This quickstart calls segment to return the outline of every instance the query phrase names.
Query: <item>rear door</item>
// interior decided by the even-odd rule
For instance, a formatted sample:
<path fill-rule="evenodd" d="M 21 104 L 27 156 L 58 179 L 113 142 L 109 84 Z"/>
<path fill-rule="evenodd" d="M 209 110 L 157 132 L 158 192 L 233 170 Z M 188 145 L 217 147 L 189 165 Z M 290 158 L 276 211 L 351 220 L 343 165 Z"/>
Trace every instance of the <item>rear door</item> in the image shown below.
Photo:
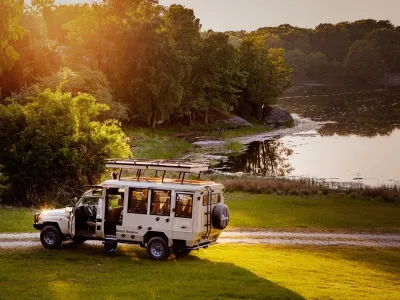
<path fill-rule="evenodd" d="M 194 193 L 188 192 L 184 192 L 176 191 L 174 197 L 173 222 L 173 237 L 176 239 L 185 239 L 185 232 L 192 232 L 193 230 Z"/>

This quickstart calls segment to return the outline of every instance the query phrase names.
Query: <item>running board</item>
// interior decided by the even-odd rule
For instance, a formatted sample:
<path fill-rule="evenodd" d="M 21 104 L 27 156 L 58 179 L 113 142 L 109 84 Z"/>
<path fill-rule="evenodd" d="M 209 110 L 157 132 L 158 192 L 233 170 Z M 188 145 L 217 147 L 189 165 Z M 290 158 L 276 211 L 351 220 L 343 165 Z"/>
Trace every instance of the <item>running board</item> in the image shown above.
<path fill-rule="evenodd" d="M 184 249 L 190 250 L 194 250 L 202 248 L 207 248 L 211 245 L 217 244 L 217 242 L 215 241 L 211 242 L 209 242 L 201 244 L 197 246 L 191 247 L 187 247 Z"/>

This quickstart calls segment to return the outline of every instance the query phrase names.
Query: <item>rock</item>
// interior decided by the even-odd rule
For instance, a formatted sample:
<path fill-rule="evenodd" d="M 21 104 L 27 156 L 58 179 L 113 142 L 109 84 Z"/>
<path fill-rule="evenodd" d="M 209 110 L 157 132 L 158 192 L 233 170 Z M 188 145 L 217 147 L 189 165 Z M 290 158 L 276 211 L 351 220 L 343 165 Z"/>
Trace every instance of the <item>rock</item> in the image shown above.
<path fill-rule="evenodd" d="M 231 117 L 222 121 L 223 124 L 227 124 L 232 125 L 239 127 L 244 126 L 254 126 L 251 123 L 244 119 L 238 116 L 231 116 Z"/>
<path fill-rule="evenodd" d="M 264 123 L 268 125 L 277 125 L 277 126 L 285 124 L 289 122 L 293 122 L 294 120 L 292 116 L 288 112 L 281 108 L 277 106 L 272 106 L 268 111 L 266 116 L 264 119 Z"/>

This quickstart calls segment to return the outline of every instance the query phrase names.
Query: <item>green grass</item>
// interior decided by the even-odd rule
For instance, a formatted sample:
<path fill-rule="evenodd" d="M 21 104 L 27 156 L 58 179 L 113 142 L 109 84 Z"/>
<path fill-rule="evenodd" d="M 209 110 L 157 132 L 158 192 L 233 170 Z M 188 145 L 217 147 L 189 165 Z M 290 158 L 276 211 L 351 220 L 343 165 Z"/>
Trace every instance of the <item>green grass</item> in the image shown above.
<path fill-rule="evenodd" d="M 396 250 L 383 250 L 352 248 L 312 248 L 230 245 L 219 245 L 195 253 L 184 259 L 159 262 L 151 261 L 142 249 L 135 247 L 120 247 L 117 256 L 112 258 L 102 255 L 102 248 L 82 245 L 65 247 L 61 250 L 51 251 L 40 249 L 22 252 L 0 251 L 0 264 L 2 268 L 0 279 L 1 299 L 311 299 L 400 299 L 400 292 L 396 287 L 399 283 L 400 261 L 400 252 Z"/>
<path fill-rule="evenodd" d="M 224 149 L 227 150 L 232 151 L 234 153 L 238 153 L 244 149 L 244 145 L 242 143 L 235 141 L 226 141 L 224 144 Z"/>
<path fill-rule="evenodd" d="M 276 195 L 241 193 L 226 193 L 226 202 L 231 212 L 230 227 L 256 228 L 307 229 L 317 231 L 331 230 L 397 232 L 400 228 L 400 204 L 359 198 L 341 197 L 335 195 L 311 197 L 291 196 L 280 196 Z M 21 208 L 0 208 L 0 232 L 21 232 L 36 231 L 32 226 L 33 220 L 33 210 Z"/>
<path fill-rule="evenodd" d="M 134 156 L 138 158 L 159 159 L 166 159 L 179 158 L 183 153 L 187 152 L 194 147 L 188 142 L 182 139 L 174 138 L 162 134 L 138 132 L 131 135 L 132 152 Z"/>
<path fill-rule="evenodd" d="M 237 193 L 226 193 L 226 202 L 230 209 L 231 216 L 230 225 L 232 226 L 256 228 L 309 228 L 318 230 L 329 229 L 341 229 L 339 228 L 360 230 L 373 228 L 378 229 L 400 228 L 400 205 L 395 203 L 347 197 L 340 197 L 336 195 L 328 196 L 307 197 L 293 196 L 283 196 L 263 194 Z"/>
<path fill-rule="evenodd" d="M 23 208 L 18 208 L 0 207 L 0 232 L 28 232 L 37 231 L 33 228 L 34 214 L 35 210 L 31 209 Z"/>
<path fill-rule="evenodd" d="M 255 125 L 251 126 L 247 126 L 241 127 L 235 129 L 231 129 L 225 130 L 217 135 L 224 139 L 228 139 L 238 137 L 248 136 L 253 135 L 260 133 L 266 132 L 271 130 L 270 128 L 264 125 Z"/>

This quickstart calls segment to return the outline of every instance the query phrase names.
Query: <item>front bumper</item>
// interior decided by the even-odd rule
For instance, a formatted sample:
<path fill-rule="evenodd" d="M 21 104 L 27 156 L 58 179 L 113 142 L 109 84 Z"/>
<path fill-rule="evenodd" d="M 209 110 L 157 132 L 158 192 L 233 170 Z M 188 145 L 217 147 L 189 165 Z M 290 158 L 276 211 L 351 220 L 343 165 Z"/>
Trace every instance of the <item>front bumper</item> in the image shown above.
<path fill-rule="evenodd" d="M 44 229 L 43 228 L 43 224 L 39 224 L 38 221 L 39 223 L 39 217 L 40 213 L 36 213 L 34 216 L 34 220 L 33 227 L 38 230 Z"/>
<path fill-rule="evenodd" d="M 34 222 L 33 227 L 38 230 L 42 230 L 44 226 L 43 224 L 35 224 Z"/>

